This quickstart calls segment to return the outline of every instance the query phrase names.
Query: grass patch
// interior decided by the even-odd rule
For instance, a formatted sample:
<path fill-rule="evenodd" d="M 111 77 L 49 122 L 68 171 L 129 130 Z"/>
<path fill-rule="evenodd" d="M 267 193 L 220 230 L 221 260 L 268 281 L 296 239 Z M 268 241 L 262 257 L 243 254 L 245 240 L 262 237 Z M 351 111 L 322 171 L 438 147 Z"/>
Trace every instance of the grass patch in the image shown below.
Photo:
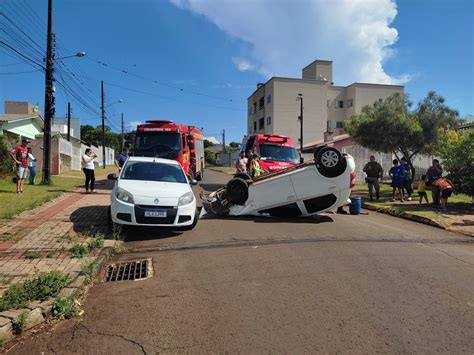
<path fill-rule="evenodd" d="M 211 166 L 213 167 L 208 167 L 207 169 L 215 171 L 220 172 L 231 175 L 235 174 L 235 170 L 236 171 L 234 167 L 230 167 L 216 166 Z"/>
<path fill-rule="evenodd" d="M 112 253 L 115 254 L 120 254 L 125 253 L 127 249 L 122 241 L 116 241 L 112 249 Z"/>
<path fill-rule="evenodd" d="M 59 298 L 55 300 L 52 306 L 52 311 L 54 316 L 60 319 L 69 319 L 75 317 L 78 313 L 78 308 L 74 299 L 69 297 L 67 298 Z"/>
<path fill-rule="evenodd" d="M 37 259 L 41 257 L 41 254 L 39 252 L 35 251 L 26 251 L 23 255 L 25 259 Z"/>
<path fill-rule="evenodd" d="M 0 205 L 0 219 L 9 219 L 18 214 L 26 210 L 34 208 L 57 197 L 66 191 L 71 191 L 82 184 L 78 179 L 55 176 L 53 176 L 51 185 L 31 185 L 25 184 L 24 193 L 20 195 L 16 194 L 16 186 L 12 181 L 12 177 L 8 178 L 0 179 L 0 201 L 3 201 Z M 37 181 L 41 181 L 41 173 L 37 177 Z"/>
<path fill-rule="evenodd" d="M 85 280 L 88 284 L 92 282 L 93 278 L 93 274 L 94 270 L 97 265 L 97 261 L 95 260 L 81 265 L 81 270 L 79 274 L 80 275 L 85 277 Z"/>
<path fill-rule="evenodd" d="M 30 311 L 23 311 L 19 316 L 17 319 L 12 320 L 12 330 L 14 334 L 20 334 L 25 330 Z"/>
<path fill-rule="evenodd" d="M 50 271 L 52 272 L 43 273 L 31 280 L 25 281 L 25 282 L 13 285 L 8 289 L 0 300 L 0 311 L 25 307 L 30 301 L 37 300 L 44 300 L 50 297 L 57 296 L 61 290 L 63 288 L 69 284 L 71 280 L 68 276 L 58 271 Z"/>
<path fill-rule="evenodd" d="M 101 233 L 97 233 L 85 244 L 74 244 L 71 248 L 70 250 L 73 255 L 73 257 L 78 258 L 82 258 L 86 256 L 95 249 L 101 248 L 104 244 L 104 242 L 105 236 Z M 91 235 L 89 234 L 85 234 L 89 236 Z"/>
<path fill-rule="evenodd" d="M 82 258 L 88 255 L 90 250 L 86 244 L 74 244 L 71 248 L 70 250 L 74 258 Z"/>

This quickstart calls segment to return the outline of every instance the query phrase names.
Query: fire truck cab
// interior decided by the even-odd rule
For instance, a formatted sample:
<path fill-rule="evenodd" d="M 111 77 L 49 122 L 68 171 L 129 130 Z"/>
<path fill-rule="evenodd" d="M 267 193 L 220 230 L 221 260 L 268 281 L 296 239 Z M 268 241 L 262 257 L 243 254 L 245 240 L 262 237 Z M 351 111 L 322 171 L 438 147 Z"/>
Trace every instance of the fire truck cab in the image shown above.
<path fill-rule="evenodd" d="M 204 139 L 202 131 L 193 126 L 181 124 L 176 124 L 169 120 L 149 120 L 144 124 L 138 125 L 135 137 L 133 156 L 156 157 L 175 160 L 179 162 L 188 178 L 200 180 L 203 178 L 205 165 L 204 160 Z"/>
<path fill-rule="evenodd" d="M 291 138 L 286 136 L 273 134 L 257 134 L 255 135 L 245 136 L 241 146 L 242 151 L 246 152 L 249 150 L 260 155 L 260 164 L 264 170 L 272 172 L 287 168 L 298 164 L 300 160 L 299 155 Z"/>

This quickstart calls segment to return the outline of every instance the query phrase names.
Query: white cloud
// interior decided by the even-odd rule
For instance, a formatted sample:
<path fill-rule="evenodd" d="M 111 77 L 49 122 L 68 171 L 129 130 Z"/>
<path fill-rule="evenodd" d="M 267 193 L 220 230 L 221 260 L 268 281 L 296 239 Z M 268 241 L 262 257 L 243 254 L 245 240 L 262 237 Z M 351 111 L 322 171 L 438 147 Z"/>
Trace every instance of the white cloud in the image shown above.
<path fill-rule="evenodd" d="M 127 121 L 128 128 L 131 130 L 136 130 L 138 125 L 143 124 L 143 122 L 141 121 L 129 121 L 128 123 Z"/>
<path fill-rule="evenodd" d="M 357 82 L 390 83 L 402 83 L 411 78 L 406 74 L 402 74 L 397 77 L 388 75 L 383 68 L 383 62 L 396 54 L 391 46 L 398 40 L 398 31 L 390 26 L 397 14 L 396 3 L 392 0 L 309 0 L 305 1 L 283 0 L 169 0 L 176 6 L 204 16 L 229 35 L 249 43 L 251 49 L 247 52 L 243 51 L 231 59 L 239 71 L 251 70 L 266 76 L 283 76 L 300 77 L 302 68 L 315 59 L 333 60 L 334 82 L 341 85 Z"/>
<path fill-rule="evenodd" d="M 211 137 L 204 137 L 204 139 L 209 141 L 210 142 L 214 144 L 220 144 L 220 143 L 215 137 L 209 136 Z"/>

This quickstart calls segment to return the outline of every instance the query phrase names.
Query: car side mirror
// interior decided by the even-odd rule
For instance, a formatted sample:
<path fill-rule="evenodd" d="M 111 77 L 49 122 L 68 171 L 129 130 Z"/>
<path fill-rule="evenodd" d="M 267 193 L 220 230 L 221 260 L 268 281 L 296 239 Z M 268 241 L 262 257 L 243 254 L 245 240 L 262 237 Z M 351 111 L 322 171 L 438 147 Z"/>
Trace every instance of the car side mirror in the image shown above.
<path fill-rule="evenodd" d="M 190 185 L 197 185 L 198 183 L 196 179 L 191 179 L 189 182 Z"/>
<path fill-rule="evenodd" d="M 110 180 L 117 180 L 118 178 L 116 174 L 114 173 L 110 173 L 112 174 L 108 174 L 107 179 Z"/>

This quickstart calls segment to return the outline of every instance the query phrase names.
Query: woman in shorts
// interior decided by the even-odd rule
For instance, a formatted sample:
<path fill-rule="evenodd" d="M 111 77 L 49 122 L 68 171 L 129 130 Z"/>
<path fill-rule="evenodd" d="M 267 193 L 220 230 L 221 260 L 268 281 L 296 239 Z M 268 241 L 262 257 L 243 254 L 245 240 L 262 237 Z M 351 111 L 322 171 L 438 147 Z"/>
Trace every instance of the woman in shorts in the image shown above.
<path fill-rule="evenodd" d="M 391 185 L 393 189 L 393 195 L 392 202 L 395 202 L 397 191 L 401 202 L 403 202 L 403 194 L 402 190 L 403 182 L 403 170 L 401 166 L 400 167 L 399 162 L 396 158 L 393 161 L 393 167 L 389 170 L 389 175 L 392 179 L 392 181 Z"/>

